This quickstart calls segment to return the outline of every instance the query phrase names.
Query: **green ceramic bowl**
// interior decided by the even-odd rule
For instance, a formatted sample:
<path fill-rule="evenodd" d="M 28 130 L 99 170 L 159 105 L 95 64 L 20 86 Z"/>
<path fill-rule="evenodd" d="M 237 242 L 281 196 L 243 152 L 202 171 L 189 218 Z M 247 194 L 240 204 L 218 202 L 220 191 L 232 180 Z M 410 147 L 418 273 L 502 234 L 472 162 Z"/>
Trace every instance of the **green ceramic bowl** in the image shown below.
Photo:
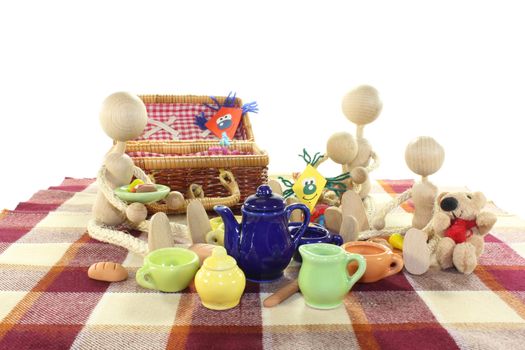
<path fill-rule="evenodd" d="M 155 202 L 165 198 L 170 192 L 170 188 L 168 186 L 156 184 L 157 191 L 153 192 L 134 193 L 128 191 L 128 184 L 115 189 L 114 192 L 117 196 L 124 201 L 131 203 L 136 202 L 146 204 Z"/>

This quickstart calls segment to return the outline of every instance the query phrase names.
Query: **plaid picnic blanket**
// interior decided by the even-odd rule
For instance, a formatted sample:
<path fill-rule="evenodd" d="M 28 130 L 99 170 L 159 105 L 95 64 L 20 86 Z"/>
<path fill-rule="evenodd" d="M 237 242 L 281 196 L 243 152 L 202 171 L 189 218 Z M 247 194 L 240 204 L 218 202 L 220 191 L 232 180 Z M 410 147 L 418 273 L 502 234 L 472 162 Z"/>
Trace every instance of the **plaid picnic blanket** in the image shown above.
<path fill-rule="evenodd" d="M 96 190 L 91 180 L 67 179 L 61 185 L 36 193 L 29 201 L 20 203 L 14 211 L 4 211 L 0 223 L 0 349 L 161 349 L 165 348 L 214 349 L 298 349 L 305 348 L 328 349 L 356 348 L 371 349 L 465 349 L 492 348 L 515 349 L 524 347 L 525 331 L 525 220 L 504 213 L 489 203 L 489 209 L 498 215 L 498 224 L 486 239 L 486 250 L 473 274 L 465 276 L 453 271 L 433 269 L 421 277 L 401 273 L 373 284 L 357 284 L 346 297 L 344 305 L 334 310 L 317 310 L 306 307 L 300 294 L 296 294 L 281 305 L 269 309 L 261 307 L 262 300 L 298 274 L 299 265 L 293 263 L 287 268 L 284 279 L 268 284 L 249 284 L 239 306 L 226 312 L 211 311 L 201 306 L 198 296 L 191 287 L 181 293 L 161 293 L 140 288 L 134 281 L 135 272 L 142 263 L 141 259 L 121 248 L 93 240 L 85 232 Z M 91 280 L 87 277 L 88 266 L 97 261 L 114 261 L 122 263 L 129 270 L 129 279 L 123 282 L 109 283 Z M 374 184 L 373 195 L 379 205 L 411 185 L 411 181 L 380 181 Z M 409 224 L 412 207 L 409 203 L 391 215 L 387 221 L 389 227 Z"/>

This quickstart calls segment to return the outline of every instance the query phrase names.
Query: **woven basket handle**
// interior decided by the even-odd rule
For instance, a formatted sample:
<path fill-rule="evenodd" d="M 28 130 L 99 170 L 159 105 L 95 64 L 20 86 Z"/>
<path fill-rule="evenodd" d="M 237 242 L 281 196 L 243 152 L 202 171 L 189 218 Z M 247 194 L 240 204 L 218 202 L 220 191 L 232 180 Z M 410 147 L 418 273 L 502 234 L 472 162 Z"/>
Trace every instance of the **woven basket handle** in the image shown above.
<path fill-rule="evenodd" d="M 146 206 L 151 213 L 162 212 L 169 214 L 176 214 L 185 213 L 188 204 L 191 201 L 197 200 L 201 202 L 203 206 L 206 210 L 212 210 L 215 205 L 222 205 L 230 207 L 235 206 L 239 201 L 241 196 L 238 184 L 232 172 L 220 168 L 219 173 L 219 181 L 228 191 L 230 195 L 226 197 L 210 197 L 186 199 L 185 204 L 180 208 L 174 210 L 169 208 L 166 203 L 153 203 Z"/>

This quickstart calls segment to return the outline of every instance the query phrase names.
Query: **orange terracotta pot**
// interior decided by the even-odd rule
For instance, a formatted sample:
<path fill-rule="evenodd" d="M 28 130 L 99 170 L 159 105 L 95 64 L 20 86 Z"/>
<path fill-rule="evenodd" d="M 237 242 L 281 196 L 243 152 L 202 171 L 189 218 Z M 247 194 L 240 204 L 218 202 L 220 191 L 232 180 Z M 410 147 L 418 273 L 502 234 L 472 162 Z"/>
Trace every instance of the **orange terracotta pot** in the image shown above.
<path fill-rule="evenodd" d="M 354 242 L 347 242 L 341 247 L 348 252 L 362 255 L 365 259 L 367 264 L 366 270 L 362 278 L 357 282 L 364 283 L 371 283 L 400 272 L 404 266 L 402 257 L 392 252 L 389 248 L 377 243 L 362 241 L 358 241 Z M 349 263 L 348 268 L 350 275 L 354 274 L 358 266 L 354 263 Z"/>

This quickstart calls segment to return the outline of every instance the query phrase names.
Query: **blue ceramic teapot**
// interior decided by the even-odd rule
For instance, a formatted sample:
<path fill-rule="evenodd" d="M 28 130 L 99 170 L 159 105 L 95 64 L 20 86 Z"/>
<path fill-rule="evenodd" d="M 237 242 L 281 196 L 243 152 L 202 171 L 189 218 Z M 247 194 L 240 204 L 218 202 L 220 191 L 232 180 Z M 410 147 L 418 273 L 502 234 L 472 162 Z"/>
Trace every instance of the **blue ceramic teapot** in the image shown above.
<path fill-rule="evenodd" d="M 260 185 L 255 194 L 247 198 L 241 209 L 242 213 L 242 221 L 239 225 L 231 211 L 227 206 L 215 206 L 214 210 L 221 216 L 225 226 L 224 245 L 229 255 L 235 258 L 239 267 L 244 271 L 247 279 L 257 282 L 265 282 L 274 280 L 282 276 L 284 270 L 288 265 L 308 225 L 310 218 L 309 209 L 303 204 L 297 203 L 286 206 L 283 198 L 272 193 L 271 188 L 267 185 Z M 289 226 L 289 219 L 292 211 L 298 209 L 304 212 L 304 221 L 298 230 L 295 226 L 293 238 Z"/>

